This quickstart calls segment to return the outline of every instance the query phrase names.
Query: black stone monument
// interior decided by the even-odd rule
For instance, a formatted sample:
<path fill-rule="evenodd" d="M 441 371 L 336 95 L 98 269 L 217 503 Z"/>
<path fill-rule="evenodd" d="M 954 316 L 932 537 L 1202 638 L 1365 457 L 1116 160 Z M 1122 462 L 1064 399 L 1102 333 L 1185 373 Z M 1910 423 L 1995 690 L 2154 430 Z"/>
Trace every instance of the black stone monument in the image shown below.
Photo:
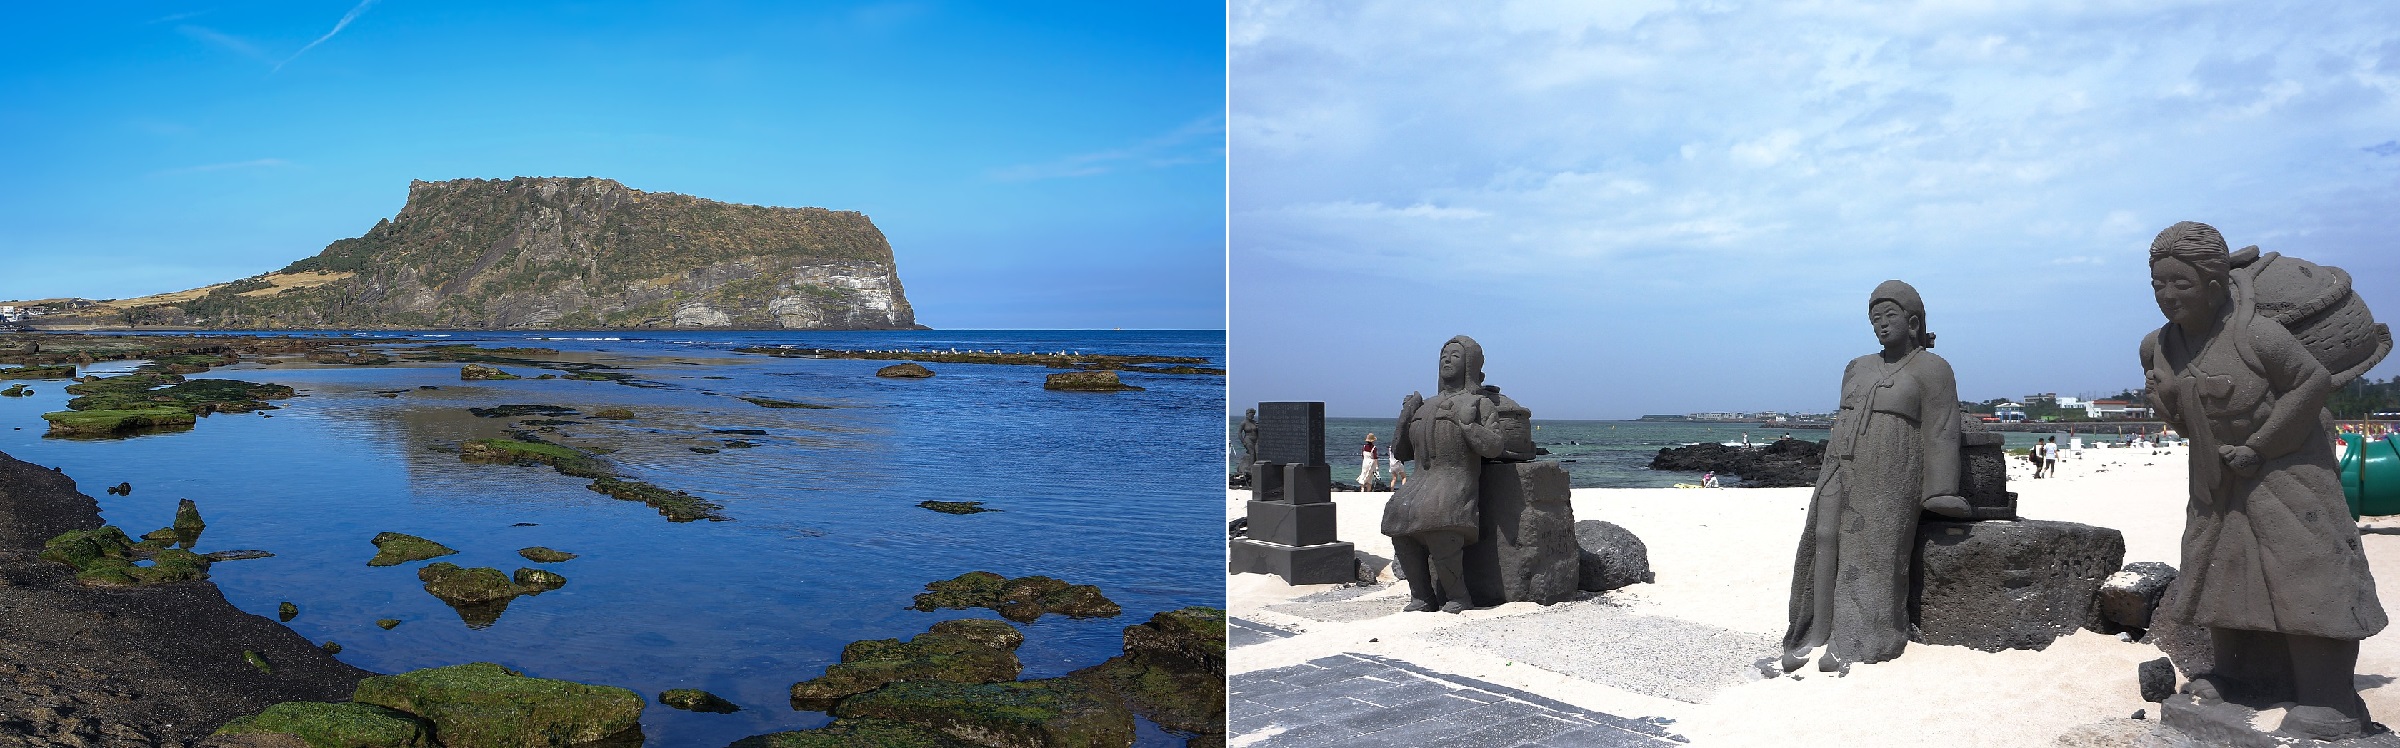
<path fill-rule="evenodd" d="M 1331 501 L 1330 465 L 1324 462 L 1323 404 L 1319 402 L 1265 402 L 1258 405 L 1258 447 L 1252 467 L 1252 499 L 1248 505 L 1248 536 L 1229 540 L 1229 573 L 1274 573 L 1292 585 L 1354 582 L 1358 576 L 1353 544 L 1335 539 L 1336 507 Z"/>

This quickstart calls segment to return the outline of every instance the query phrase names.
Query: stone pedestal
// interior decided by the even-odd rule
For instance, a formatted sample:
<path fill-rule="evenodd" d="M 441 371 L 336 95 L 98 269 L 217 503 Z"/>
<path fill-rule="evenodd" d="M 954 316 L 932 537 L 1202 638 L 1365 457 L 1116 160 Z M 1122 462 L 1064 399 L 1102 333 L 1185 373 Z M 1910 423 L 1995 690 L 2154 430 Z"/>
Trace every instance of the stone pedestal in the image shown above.
<path fill-rule="evenodd" d="M 1323 464 L 1280 464 L 1261 461 L 1253 465 L 1253 475 L 1258 477 L 1252 484 L 1253 501 L 1277 502 L 1291 504 L 1323 503 L 1331 501 L 1331 466 Z"/>
<path fill-rule="evenodd" d="M 1279 502 L 1251 501 L 1248 507 L 1247 537 L 1253 540 L 1289 546 L 1311 546 L 1336 542 L 1336 506 L 1330 502 L 1297 504 Z"/>
<path fill-rule="evenodd" d="M 2122 566 L 2124 539 L 2118 530 L 2066 522 L 2026 520 L 2022 521 L 1928 521 L 1919 525 L 1910 610 L 1924 643 L 1966 646 L 1986 651 L 2046 648 L 2054 639 L 2081 627 L 2102 628 L 2093 600 L 2102 583 Z"/>
<path fill-rule="evenodd" d="M 2016 494 L 2007 490 L 2007 456 L 2004 449 L 2005 434 L 1997 432 L 1970 431 L 1961 434 L 1961 459 L 1960 494 L 1974 510 L 1968 519 L 2016 519 Z"/>
<path fill-rule="evenodd" d="M 1464 550 L 1464 569 L 1470 593 L 1479 607 L 1526 600 L 1546 604 L 1567 599 L 1577 594 L 1580 550 L 1574 531 L 1567 471 L 1556 462 L 1485 463 L 1480 487 L 1480 526 L 1477 541 Z"/>
<path fill-rule="evenodd" d="M 1290 546 L 1236 537 L 1229 542 L 1228 573 L 1263 573 L 1276 575 L 1295 585 L 1346 583 L 1357 581 L 1357 561 L 1353 544 L 1339 541 L 1311 546 Z"/>

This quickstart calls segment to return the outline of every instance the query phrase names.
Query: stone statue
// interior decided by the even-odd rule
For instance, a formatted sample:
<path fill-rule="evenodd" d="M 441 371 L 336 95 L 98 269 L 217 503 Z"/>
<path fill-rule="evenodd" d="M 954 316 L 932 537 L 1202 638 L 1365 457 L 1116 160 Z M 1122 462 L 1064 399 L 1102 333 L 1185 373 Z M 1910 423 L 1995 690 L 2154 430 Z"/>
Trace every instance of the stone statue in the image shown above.
<path fill-rule="evenodd" d="M 1922 300 L 1913 287 L 1895 279 L 1878 285 L 1869 299 L 1869 319 L 1883 350 L 1850 361 L 1842 378 L 1840 404 L 1797 552 L 1782 663 L 1785 672 L 1798 670 L 1817 646 L 1827 647 L 1817 665 L 1830 673 L 1854 662 L 1878 662 L 1897 657 L 1908 643 L 1911 563 L 1920 515 L 1925 511 L 1964 518 L 1971 510 L 1959 491 L 1961 421 L 1953 372 L 1945 360 L 1927 350 L 1933 345 Z"/>
<path fill-rule="evenodd" d="M 2361 734 L 2369 716 L 2352 683 L 2360 640 L 2380 632 L 2387 623 L 2344 496 L 2329 435 L 2334 431 L 2324 407 L 2333 386 L 2326 366 L 2285 326 L 2269 318 L 2235 269 L 2252 251 L 2230 256 L 2220 232 L 2204 224 L 2183 221 L 2159 233 L 2149 252 L 2154 299 L 2169 322 L 2142 340 L 2140 354 L 2153 404 L 2164 421 L 2189 441 L 2189 501 L 2175 605 L 2156 614 L 2210 629 L 2216 672 L 2195 675 L 2181 690 L 2199 704 L 2293 702 L 2277 732 L 2288 736 L 2329 740 Z"/>
<path fill-rule="evenodd" d="M 1241 454 L 1239 473 L 1250 480 L 1256 480 L 1256 476 L 1252 475 L 1257 459 L 1259 432 L 1256 407 L 1247 409 L 1239 427 L 1239 442 Z"/>
<path fill-rule="evenodd" d="M 1482 348 L 1472 338 L 1457 335 L 1442 346 L 1439 362 L 1439 390 L 1430 403 L 1414 392 L 1405 398 L 1390 450 L 1397 459 L 1416 463 L 1411 479 L 1397 489 L 1386 504 L 1381 530 L 1392 539 L 1396 558 L 1409 584 L 1411 599 L 1405 611 L 1439 610 L 1455 614 L 1472 606 L 1463 566 L 1463 549 L 1477 540 L 1479 489 L 1484 459 L 1498 457 L 1505 447 L 1498 426 L 1500 408 L 1484 393 Z"/>

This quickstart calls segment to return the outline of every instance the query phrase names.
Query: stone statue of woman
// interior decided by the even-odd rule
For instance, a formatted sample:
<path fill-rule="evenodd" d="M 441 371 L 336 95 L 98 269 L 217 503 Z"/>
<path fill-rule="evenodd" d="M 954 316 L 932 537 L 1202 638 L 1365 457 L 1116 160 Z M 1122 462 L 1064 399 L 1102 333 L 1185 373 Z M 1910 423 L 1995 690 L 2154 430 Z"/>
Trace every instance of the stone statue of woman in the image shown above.
<path fill-rule="evenodd" d="M 1883 350 L 1851 360 L 1843 374 L 1839 410 L 1797 551 L 1782 665 L 1787 673 L 1802 667 L 1815 647 L 1825 646 L 1818 668 L 1836 672 L 1852 662 L 1878 662 L 1897 657 L 1907 645 L 1910 620 L 1907 608 L 1913 546 L 1921 511 L 1964 517 L 1971 510 L 1959 492 L 1961 419 L 1953 372 L 1945 360 L 1928 351 L 1935 337 L 1927 331 L 1925 307 L 1915 288 L 1892 279 L 1879 285 L 1870 296 L 1868 316 Z"/>
<path fill-rule="evenodd" d="M 2339 481 L 2325 404 L 2333 389 L 2327 370 L 2293 334 L 2237 295 L 2225 241 L 2215 228 L 2185 221 L 2160 232 L 2149 252 L 2154 297 L 2168 323 L 2142 340 L 2140 353 L 2153 403 L 2164 421 L 2189 440 L 2189 498 L 2176 605 L 2157 614 L 2210 629 L 2216 672 L 2196 675 L 2182 689 L 2204 705 L 2227 699 L 2256 705 L 2293 701 L 2277 732 L 2290 736 L 2330 740 L 2362 733 L 2369 716 L 2352 683 L 2360 640 L 2380 632 L 2387 622 Z"/>
<path fill-rule="evenodd" d="M 1448 340 L 1440 350 L 1438 395 L 1429 402 L 1416 392 L 1406 397 L 1390 449 L 1395 459 L 1417 463 L 1411 479 L 1397 489 L 1385 506 L 1381 532 L 1392 538 L 1396 559 L 1409 583 L 1411 600 L 1404 610 L 1458 613 L 1472 606 L 1463 570 L 1463 549 L 1477 540 L 1479 487 L 1484 459 L 1500 456 L 1505 444 L 1497 428 L 1499 407 L 1483 393 L 1483 351 L 1474 339 L 1461 335 Z"/>
<path fill-rule="evenodd" d="M 1247 480 L 1256 481 L 1256 476 L 1252 474 L 1257 459 L 1259 427 L 1256 416 L 1257 408 L 1247 408 L 1240 424 L 1238 433 L 1241 458 L 1237 472 Z"/>

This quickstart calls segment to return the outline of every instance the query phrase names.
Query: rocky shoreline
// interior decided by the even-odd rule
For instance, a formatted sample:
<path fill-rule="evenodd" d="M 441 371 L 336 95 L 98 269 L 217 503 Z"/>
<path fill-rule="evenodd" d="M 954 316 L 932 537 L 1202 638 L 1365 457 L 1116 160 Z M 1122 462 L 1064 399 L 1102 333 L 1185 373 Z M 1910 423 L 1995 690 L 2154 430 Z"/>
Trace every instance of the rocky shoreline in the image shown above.
<path fill-rule="evenodd" d="M 218 726 L 284 701 L 341 701 L 373 673 L 347 665 L 284 626 L 231 605 L 212 582 L 197 580 L 131 588 L 99 588 L 77 585 L 71 568 L 37 558 L 45 541 L 62 533 L 102 527 L 97 503 L 63 474 L 0 454 L 0 615 L 0 748 L 43 746 L 218 746 L 235 744 L 207 739 Z M 244 657 L 247 652 L 273 664 L 272 673 L 261 671 Z"/>

